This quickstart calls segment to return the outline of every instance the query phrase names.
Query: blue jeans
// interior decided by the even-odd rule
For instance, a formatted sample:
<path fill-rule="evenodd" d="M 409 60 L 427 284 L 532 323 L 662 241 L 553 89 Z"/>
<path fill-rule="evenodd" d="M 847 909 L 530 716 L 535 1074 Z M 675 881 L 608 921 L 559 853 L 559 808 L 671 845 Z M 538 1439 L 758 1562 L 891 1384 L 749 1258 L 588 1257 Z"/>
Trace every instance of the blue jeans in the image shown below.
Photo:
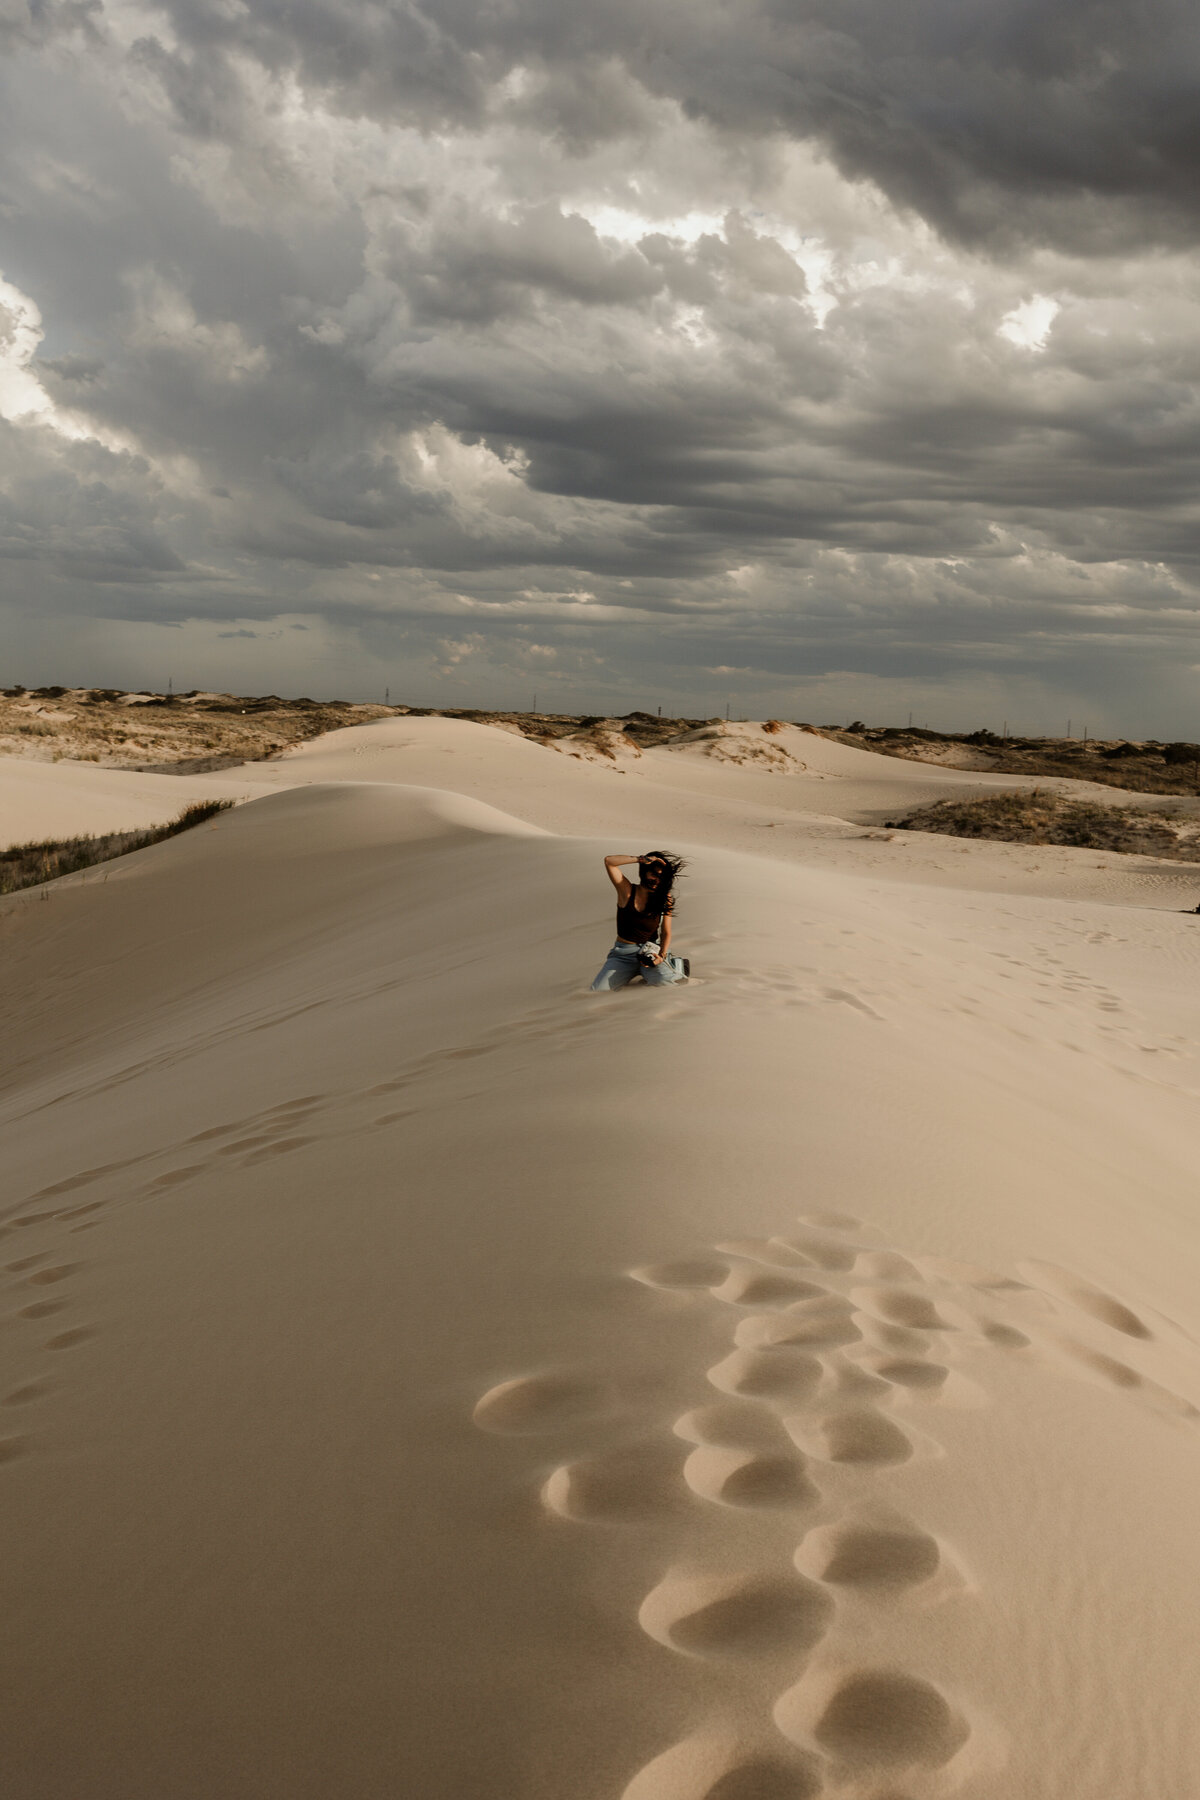
<path fill-rule="evenodd" d="M 648 986 L 668 985 L 680 979 L 679 974 L 666 959 L 656 966 L 644 965 L 639 961 L 639 946 L 615 941 L 604 964 L 591 985 L 591 991 L 610 991 L 625 986 L 639 973 Z"/>

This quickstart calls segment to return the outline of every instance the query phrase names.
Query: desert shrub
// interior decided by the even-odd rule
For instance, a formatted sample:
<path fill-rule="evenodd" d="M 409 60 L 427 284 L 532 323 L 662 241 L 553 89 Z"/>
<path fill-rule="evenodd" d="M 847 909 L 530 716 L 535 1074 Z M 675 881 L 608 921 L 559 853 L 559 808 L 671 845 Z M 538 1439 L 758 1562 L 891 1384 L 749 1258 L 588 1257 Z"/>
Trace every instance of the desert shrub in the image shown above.
<path fill-rule="evenodd" d="M 1038 790 L 1000 793 L 973 800 L 937 802 L 890 823 L 899 828 L 1038 845 L 1056 845 L 1096 849 L 1190 861 L 1200 861 L 1200 842 L 1181 836 L 1180 821 L 1173 816 L 1126 807 L 1113 807 L 1067 798 Z"/>

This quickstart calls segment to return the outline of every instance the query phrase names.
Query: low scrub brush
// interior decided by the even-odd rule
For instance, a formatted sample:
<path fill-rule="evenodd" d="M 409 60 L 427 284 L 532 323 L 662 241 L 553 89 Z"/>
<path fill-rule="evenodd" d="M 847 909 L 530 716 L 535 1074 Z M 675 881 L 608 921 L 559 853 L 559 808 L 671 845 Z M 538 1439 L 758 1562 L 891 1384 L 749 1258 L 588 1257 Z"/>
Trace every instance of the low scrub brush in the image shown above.
<path fill-rule="evenodd" d="M 1197 821 L 1176 815 L 1081 801 L 1038 789 L 1024 792 L 1006 792 L 971 800 L 938 802 L 889 823 L 898 828 L 1037 845 L 1058 845 L 1154 856 L 1173 860 L 1200 861 L 1200 839 L 1197 835 Z"/>
<path fill-rule="evenodd" d="M 161 826 L 134 831 L 22 844 L 0 851 L 0 895 L 39 885 L 164 840 L 203 823 L 234 805 L 231 800 L 214 800 L 194 803 L 184 808 L 175 819 Z"/>

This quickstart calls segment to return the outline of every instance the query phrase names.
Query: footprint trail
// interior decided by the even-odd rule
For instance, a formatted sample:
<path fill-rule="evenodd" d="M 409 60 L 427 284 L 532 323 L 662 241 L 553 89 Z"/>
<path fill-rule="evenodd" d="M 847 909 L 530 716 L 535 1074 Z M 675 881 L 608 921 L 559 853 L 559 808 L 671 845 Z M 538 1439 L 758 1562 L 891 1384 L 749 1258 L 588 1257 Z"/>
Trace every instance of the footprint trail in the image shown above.
<path fill-rule="evenodd" d="M 619 1800 L 939 1800 L 1003 1761 L 1003 1733 L 981 1713 L 978 1696 L 944 1690 L 921 1665 L 921 1621 L 943 1600 L 977 1605 L 954 1548 L 899 1506 L 892 1488 L 907 1466 L 944 1457 L 937 1424 L 948 1408 L 986 1408 L 990 1380 L 1017 1355 L 1048 1375 L 1089 1380 L 1177 1425 L 1200 1419 L 1197 1407 L 1127 1358 L 1161 1337 L 1138 1311 L 1091 1281 L 1057 1265 L 1029 1261 L 1012 1275 L 878 1244 L 857 1218 L 821 1212 L 770 1239 L 731 1239 L 628 1272 L 632 1281 L 729 1322 L 728 1351 L 694 1373 L 694 1403 L 677 1416 L 637 1423 L 637 1436 L 558 1466 L 540 1488 L 546 1511 L 577 1524 L 652 1531 L 676 1552 L 629 1621 L 668 1653 L 717 1675 L 704 1700 L 710 1728 L 679 1740 L 630 1776 Z M 477 1403 L 474 1421 L 490 1432 L 530 1434 L 620 1418 L 621 1398 L 600 1378 L 548 1370 L 500 1382 Z M 914 1606 L 904 1633 L 905 1667 L 876 1657 L 871 1618 Z"/>

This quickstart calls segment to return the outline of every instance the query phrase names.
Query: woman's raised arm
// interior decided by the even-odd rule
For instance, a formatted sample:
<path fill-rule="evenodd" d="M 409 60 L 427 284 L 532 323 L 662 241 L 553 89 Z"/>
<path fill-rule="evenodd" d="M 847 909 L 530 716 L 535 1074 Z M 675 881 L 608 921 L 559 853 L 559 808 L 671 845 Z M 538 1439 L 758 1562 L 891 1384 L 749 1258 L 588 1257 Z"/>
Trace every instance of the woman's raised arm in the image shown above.
<path fill-rule="evenodd" d="M 637 854 L 607 854 L 604 859 L 606 872 L 613 885 L 617 890 L 623 905 L 626 901 L 632 885 L 621 871 L 622 865 L 636 864 L 641 860 Z"/>

